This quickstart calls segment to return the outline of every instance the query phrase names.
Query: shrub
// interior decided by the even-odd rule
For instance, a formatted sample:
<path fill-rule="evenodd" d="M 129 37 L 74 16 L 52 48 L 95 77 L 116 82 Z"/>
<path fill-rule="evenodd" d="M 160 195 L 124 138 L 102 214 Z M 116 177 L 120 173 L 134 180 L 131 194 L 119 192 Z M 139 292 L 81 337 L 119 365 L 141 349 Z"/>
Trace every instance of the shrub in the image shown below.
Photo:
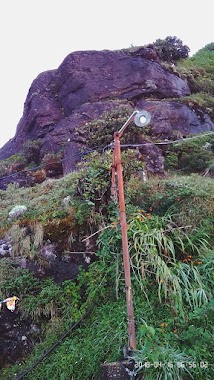
<path fill-rule="evenodd" d="M 169 36 L 164 39 L 165 40 L 159 39 L 158 39 L 152 44 L 161 60 L 169 62 L 173 62 L 179 60 L 183 58 L 187 58 L 190 50 L 188 46 L 182 44 L 184 43 L 180 40 L 180 39 L 175 36 Z"/>
<path fill-rule="evenodd" d="M 0 160 L 0 176 L 5 176 L 3 175 L 9 174 L 20 171 L 24 169 L 26 165 L 26 161 L 24 155 L 20 153 L 20 154 L 13 155 L 8 158 L 4 160 Z"/>
<path fill-rule="evenodd" d="M 35 163 L 36 165 L 39 164 L 40 158 L 40 150 L 42 143 L 42 139 L 38 139 L 36 140 L 26 140 L 23 146 L 23 153 L 27 161 L 27 163 Z"/>
<path fill-rule="evenodd" d="M 46 153 L 42 160 L 42 164 L 44 165 L 47 177 L 56 177 L 60 175 L 62 175 L 63 171 L 62 167 L 61 154 L 51 153 Z"/>
<path fill-rule="evenodd" d="M 176 68 L 180 73 L 186 77 L 190 86 L 191 92 L 204 92 L 213 95 L 214 91 L 214 67 L 213 63 L 214 59 L 214 50 L 212 49 L 213 43 L 212 43 L 210 48 L 204 48 L 199 50 L 196 54 L 191 57 L 187 59 L 178 61 L 176 64 Z"/>
<path fill-rule="evenodd" d="M 174 146 L 169 147 L 165 154 L 165 169 L 176 169 L 181 171 L 186 174 L 195 173 L 203 173 L 205 169 L 209 167 L 214 159 L 214 134 L 209 136 L 205 136 L 201 135 L 198 139 L 196 138 L 192 140 L 175 144 Z"/>

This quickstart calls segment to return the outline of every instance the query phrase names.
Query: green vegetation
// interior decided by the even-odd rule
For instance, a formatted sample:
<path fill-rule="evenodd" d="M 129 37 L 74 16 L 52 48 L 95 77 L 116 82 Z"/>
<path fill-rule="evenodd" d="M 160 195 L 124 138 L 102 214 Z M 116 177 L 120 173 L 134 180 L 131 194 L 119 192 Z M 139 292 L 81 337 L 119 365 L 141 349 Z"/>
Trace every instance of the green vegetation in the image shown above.
<path fill-rule="evenodd" d="M 106 151 L 105 156 L 93 153 L 80 166 L 80 170 L 59 179 L 50 179 L 35 187 L 15 189 L 11 184 L 6 191 L 1 191 L 1 231 L 11 237 L 15 248 L 14 259 L 2 259 L 0 270 L 0 290 L 2 298 L 15 293 L 20 299 L 18 306 L 23 319 L 29 319 L 41 325 L 41 341 L 23 361 L 2 371 L 2 379 L 14 379 L 14 373 L 20 373 L 31 366 L 74 323 L 92 307 L 92 311 L 86 319 L 57 346 L 26 378 L 31 380 L 52 378 L 67 379 L 98 379 L 100 364 L 106 361 L 114 361 L 122 358 L 123 347 L 127 345 L 126 304 L 124 290 L 124 279 L 118 206 L 110 197 L 111 153 Z M 163 376 L 167 379 L 189 379 L 191 374 L 193 378 L 204 379 L 205 373 L 208 380 L 213 378 L 211 365 L 213 352 L 213 328 L 212 324 L 213 302 L 213 278 L 214 184 L 212 179 L 195 174 L 183 176 L 174 174 L 161 179 L 155 178 L 145 182 L 139 176 L 143 163 L 136 165 L 133 159 L 135 151 L 128 151 L 123 154 L 125 181 L 125 195 L 127 202 L 128 234 L 131 261 L 134 304 L 137 338 L 137 350 L 129 360 L 135 360 L 139 380 L 145 375 L 149 380 Z M 40 247 L 51 241 L 58 242 L 59 253 L 85 249 L 83 238 L 95 234 L 93 244 L 96 255 L 88 270 L 80 268 L 76 281 L 67 280 L 58 285 L 51 279 L 38 280 L 31 272 L 19 268 L 16 263 L 16 256 L 31 257 L 38 261 Z M 8 214 L 14 205 L 14 189 L 16 193 L 16 203 L 27 204 L 27 212 L 15 220 L 8 220 Z M 144 363 L 162 363 L 146 369 Z M 63 201 L 68 195 L 70 200 L 66 206 Z"/>
<path fill-rule="evenodd" d="M 10 239 L 13 248 L 11 257 L 0 260 L 0 299 L 15 295 L 19 298 L 17 305 L 22 321 L 37 323 L 41 328 L 41 332 L 35 332 L 35 345 L 31 352 L 9 367 L 1 370 L 1 380 L 11 380 L 29 368 L 77 322 L 89 311 L 77 328 L 73 330 L 24 378 L 28 380 L 47 380 L 51 378 L 62 380 L 98 380 L 101 363 L 121 360 L 128 340 L 125 288 L 118 200 L 111 197 L 111 173 L 112 151 L 109 147 L 102 153 L 94 152 L 84 158 L 78 166 L 78 170 L 60 178 L 45 179 L 49 169 L 61 174 L 61 154 L 47 154 L 43 159 L 46 169 L 46 174 L 40 169 L 35 174 L 38 184 L 27 188 L 19 188 L 11 183 L 5 191 L 0 191 L 0 237 Z M 213 380 L 213 366 L 214 268 L 214 182 L 209 173 L 214 163 L 214 142 L 213 135 L 199 137 L 163 147 L 165 162 L 165 177 L 146 180 L 143 175 L 144 163 L 139 159 L 135 150 L 127 150 L 122 153 L 133 296 L 136 331 L 137 349 L 129 354 L 128 359 L 134 361 L 138 379 L 154 380 L 159 379 L 172 380 Z M 173 36 L 165 40 L 157 40 L 154 44 L 159 55 L 175 74 L 187 79 L 193 92 L 191 96 L 179 99 L 195 110 L 203 109 L 213 118 L 213 42 L 187 60 L 189 49 Z M 49 264 L 41 254 L 41 249 L 51 243 L 55 244 L 58 258 L 80 252 L 93 251 L 92 261 L 86 270 L 82 264 L 75 280 L 65 280 L 57 284 L 53 278 L 39 278 L 26 269 L 20 269 L 20 259 L 30 259 L 44 268 Z M 113 132 L 119 129 L 130 113 L 128 108 L 118 107 L 114 112 L 104 114 L 102 118 L 86 124 L 81 131 L 89 147 L 106 146 L 113 142 Z M 1 176 L 39 164 L 40 140 L 26 142 L 23 153 L 1 162 L 0 169 Z M 136 143 L 145 133 L 147 141 L 151 135 L 149 127 L 143 131 L 129 127 L 122 142 Z M 17 205 L 26 206 L 26 211 L 10 219 L 9 214 Z"/>
<path fill-rule="evenodd" d="M 8 158 L 9 159 L 1 160 L 0 163 L 0 176 L 2 176 L 10 174 L 14 172 L 23 170 L 25 168 L 26 162 L 24 155 L 20 153 L 20 154 L 13 155 Z"/>
<path fill-rule="evenodd" d="M 182 142 L 169 146 L 167 150 L 164 152 L 165 156 L 165 170 L 178 170 L 183 173 L 187 174 L 196 173 L 206 174 L 210 170 L 208 169 L 214 165 L 214 134 L 206 135 L 201 134 L 199 138 L 196 138 Z"/>
<path fill-rule="evenodd" d="M 148 46 L 154 48 L 159 57 L 162 61 L 173 62 L 177 61 L 183 58 L 187 58 L 190 50 L 188 46 L 184 45 L 183 46 L 183 42 L 180 39 L 175 36 L 169 36 L 164 39 L 157 39 L 153 44 Z"/>
<path fill-rule="evenodd" d="M 201 93 L 202 98 L 204 94 L 208 94 L 212 98 L 214 91 L 214 64 L 213 66 L 214 57 L 213 42 L 197 52 L 197 53 L 188 59 L 181 60 L 176 63 L 176 68 L 181 75 L 187 78 L 190 85 L 191 91 L 193 93 Z"/>

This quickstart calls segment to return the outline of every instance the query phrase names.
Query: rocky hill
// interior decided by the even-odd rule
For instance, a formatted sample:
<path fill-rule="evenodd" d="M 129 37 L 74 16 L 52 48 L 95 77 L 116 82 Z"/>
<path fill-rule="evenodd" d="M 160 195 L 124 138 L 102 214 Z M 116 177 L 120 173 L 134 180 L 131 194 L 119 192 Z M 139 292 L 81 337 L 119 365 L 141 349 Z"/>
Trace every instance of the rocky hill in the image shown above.
<path fill-rule="evenodd" d="M 191 95 L 195 90 L 192 72 L 184 75 L 176 69 L 175 64 L 163 62 L 153 47 L 136 47 L 117 51 L 82 51 L 69 54 L 57 69 L 41 73 L 33 82 L 26 97 L 23 115 L 17 127 L 15 137 L 8 142 L 0 150 L 0 159 L 3 160 L 14 157 L 13 164 L 9 171 L 1 174 L 14 174 L 14 175 L 0 180 L 0 188 L 5 188 L 11 182 L 16 182 L 20 185 L 32 185 L 37 179 L 29 173 L 16 174 L 24 169 L 30 164 L 39 165 L 49 158 L 60 158 L 63 164 L 56 165 L 44 177 L 51 175 L 56 177 L 67 173 L 74 169 L 82 151 L 87 146 L 90 139 L 89 128 L 83 128 L 92 122 L 103 117 L 106 112 L 110 113 L 122 107 L 126 109 L 127 115 L 135 109 L 141 109 L 150 110 L 152 118 L 148 137 L 143 130 L 140 141 L 148 141 L 152 142 L 185 137 L 190 135 L 214 130 L 214 126 L 209 109 L 191 100 Z M 163 173 L 162 151 L 152 144 L 150 148 L 141 152 L 149 164 L 148 170 L 153 173 Z M 27 145 L 29 149 L 27 160 L 18 160 L 16 156 L 26 150 Z M 154 155 L 150 157 L 152 150 L 157 158 L 154 163 Z"/>
<path fill-rule="evenodd" d="M 213 357 L 214 269 L 214 110 L 214 48 L 212 44 L 198 52 L 195 57 L 187 58 L 187 47 L 173 51 L 171 45 L 165 50 L 165 44 L 176 39 L 170 38 L 152 45 L 115 51 L 97 51 L 75 52 L 67 56 L 58 69 L 42 73 L 33 82 L 25 102 L 23 116 L 18 125 L 16 135 L 0 151 L 0 379 L 5 380 L 21 379 L 40 380 L 56 379 L 65 380 L 98 380 L 102 363 L 116 363 L 124 379 L 129 377 L 119 363 L 126 358 L 126 365 L 134 366 L 137 379 L 149 378 L 213 380 L 212 361 Z M 151 123 L 144 128 L 129 125 L 121 139 L 124 188 L 127 220 L 127 233 L 133 295 L 137 350 L 130 350 L 127 331 L 126 293 L 130 290 L 125 281 L 121 227 L 124 223 L 118 200 L 118 180 L 112 174 L 112 144 L 114 133 L 120 129 L 135 109 L 143 109 L 151 112 Z"/>

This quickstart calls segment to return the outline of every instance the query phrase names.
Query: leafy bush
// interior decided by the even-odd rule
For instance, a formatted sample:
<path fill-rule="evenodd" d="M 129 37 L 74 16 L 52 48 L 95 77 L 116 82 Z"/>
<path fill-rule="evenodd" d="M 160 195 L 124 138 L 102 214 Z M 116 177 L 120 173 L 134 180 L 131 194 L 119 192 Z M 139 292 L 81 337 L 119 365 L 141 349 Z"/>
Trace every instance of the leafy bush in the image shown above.
<path fill-rule="evenodd" d="M 164 39 L 165 40 L 159 39 L 157 39 L 152 45 L 155 50 L 160 58 L 161 60 L 169 62 L 174 62 L 183 58 L 187 58 L 190 51 L 189 47 L 185 45 L 183 45 L 183 43 L 180 39 L 175 36 L 169 36 Z"/>
<path fill-rule="evenodd" d="M 21 153 L 19 154 L 13 155 L 8 158 L 4 160 L 0 160 L 0 176 L 2 176 L 16 172 L 20 171 L 24 169 L 26 165 L 26 160 L 23 154 Z"/>
<path fill-rule="evenodd" d="M 163 338 L 160 340 L 160 334 L 157 333 L 160 328 L 154 330 L 153 326 L 149 326 L 143 319 L 140 328 L 140 334 L 142 342 L 141 344 L 141 348 L 135 351 L 133 356 L 130 357 L 131 362 L 133 359 L 135 363 L 136 372 L 138 375 L 138 379 L 145 379 L 145 375 L 148 380 L 159 379 L 163 378 L 166 379 L 181 380 L 185 378 L 185 374 L 189 374 L 191 376 L 190 370 L 189 370 L 192 358 L 179 350 L 172 347 L 169 342 L 165 342 Z M 162 328 L 168 325 L 167 323 L 162 323 Z"/>
<path fill-rule="evenodd" d="M 206 46 L 202 49 L 210 51 L 214 51 L 214 42 L 212 42 L 206 45 L 204 45 Z"/>
<path fill-rule="evenodd" d="M 206 93 L 213 95 L 214 91 L 214 67 L 213 63 L 214 59 L 214 52 L 212 48 L 213 44 L 214 43 L 210 43 L 211 48 L 204 48 L 199 50 L 196 54 L 191 57 L 187 59 L 181 60 L 176 63 L 176 68 L 180 73 L 186 77 L 190 86 L 191 92 L 195 93 L 199 92 Z"/>
<path fill-rule="evenodd" d="M 28 164 L 31 163 L 38 165 L 40 160 L 40 151 L 42 143 L 42 139 L 38 139 L 36 140 L 27 140 L 24 142 L 23 149 L 23 153 L 26 159 Z"/>
<path fill-rule="evenodd" d="M 168 149 L 165 153 L 165 169 L 176 169 L 181 171 L 186 174 L 195 173 L 203 173 L 212 163 L 214 159 L 214 134 L 209 136 L 201 136 L 200 139 L 196 139 L 176 144 Z"/>
<path fill-rule="evenodd" d="M 111 111 L 103 113 L 100 119 L 95 120 L 91 122 L 87 123 L 81 128 L 81 134 L 87 135 L 87 146 L 95 148 L 93 147 L 101 146 L 106 147 L 113 142 L 114 138 L 114 132 L 118 132 L 133 111 L 129 107 L 119 106 Z M 145 133 L 149 134 L 150 129 L 149 127 L 143 128 L 136 128 L 133 122 L 132 126 L 131 123 L 121 138 L 121 143 L 135 143 L 139 142 L 139 138 Z M 80 132 L 80 131 L 76 129 L 77 136 Z"/>

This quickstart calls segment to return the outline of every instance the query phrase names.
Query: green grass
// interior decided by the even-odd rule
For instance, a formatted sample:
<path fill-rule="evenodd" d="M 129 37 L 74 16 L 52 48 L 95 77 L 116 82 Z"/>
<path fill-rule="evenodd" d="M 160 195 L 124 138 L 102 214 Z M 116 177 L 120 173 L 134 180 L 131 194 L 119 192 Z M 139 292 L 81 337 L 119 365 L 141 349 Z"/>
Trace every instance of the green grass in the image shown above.
<path fill-rule="evenodd" d="M 0 191 L 1 209 L 0 227 L 3 235 L 10 236 L 17 245 L 17 255 L 38 259 L 41 246 L 49 241 L 60 241 L 60 254 L 71 249 L 80 250 L 85 249 L 82 238 L 96 233 L 93 248 L 96 253 L 96 260 L 86 272 L 82 268 L 76 281 L 65 281 L 61 284 L 55 284 L 52 279 L 37 280 L 29 271 L 19 269 L 16 264 L 16 259 L 3 259 L 0 263 L 0 288 L 2 297 L 16 294 L 20 299 L 18 307 L 23 319 L 29 318 L 42 326 L 41 340 L 27 357 L 9 368 L 1 370 L 1 379 L 12 380 L 15 373 L 20 374 L 37 360 L 93 305 L 93 310 L 77 329 L 69 334 L 26 378 L 31 380 L 52 378 L 63 380 L 98 380 L 100 365 L 105 361 L 114 361 L 122 358 L 123 348 L 128 342 L 124 275 L 122 262 L 120 225 L 118 219 L 118 205 L 111 200 L 109 190 L 109 162 L 99 155 L 94 155 L 86 162 L 78 173 L 72 173 L 60 179 L 47 180 L 42 184 L 29 188 L 16 189 L 11 184 L 6 191 Z M 186 175 L 167 174 L 163 179 L 152 179 L 146 182 L 135 176 L 139 169 L 136 165 L 130 166 L 130 153 L 124 154 L 125 192 L 127 211 L 129 244 L 132 266 L 133 295 L 137 338 L 137 346 L 136 361 L 165 362 L 170 358 L 170 362 L 185 361 L 186 371 L 173 366 L 160 368 L 146 368 L 147 378 L 154 379 L 164 375 L 166 379 L 188 380 L 190 376 L 186 370 L 189 370 L 194 378 L 212 380 L 212 367 L 200 368 L 200 362 L 211 362 L 213 347 L 213 330 L 211 323 L 213 316 L 213 235 L 214 210 L 213 205 L 214 183 L 212 178 L 203 177 L 198 174 Z M 27 205 L 28 211 L 17 220 L 8 220 L 9 211 L 17 204 Z M 63 204 L 63 199 L 68 196 L 72 197 L 67 205 Z M 139 379 L 143 379 L 142 368 L 138 373 Z M 195 369 L 191 367 L 190 363 L 196 363 Z"/>

